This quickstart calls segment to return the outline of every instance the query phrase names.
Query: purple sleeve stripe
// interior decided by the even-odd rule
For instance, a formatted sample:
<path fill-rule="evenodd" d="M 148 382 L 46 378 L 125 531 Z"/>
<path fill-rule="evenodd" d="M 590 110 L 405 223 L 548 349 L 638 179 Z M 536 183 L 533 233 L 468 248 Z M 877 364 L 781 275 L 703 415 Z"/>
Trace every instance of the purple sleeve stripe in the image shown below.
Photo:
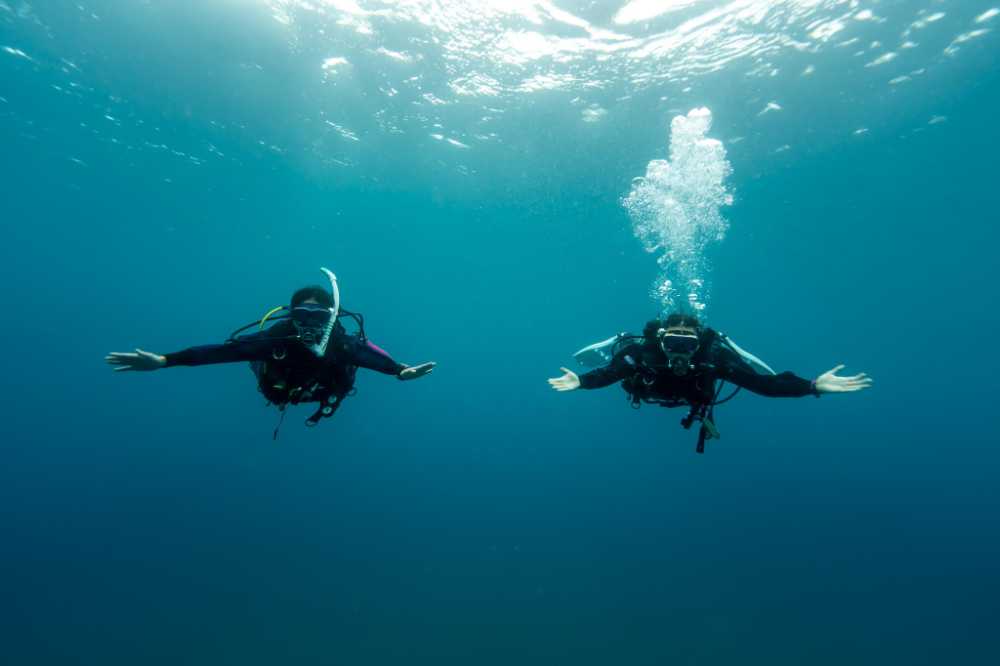
<path fill-rule="evenodd" d="M 390 354 L 376 345 L 370 341 L 366 341 L 368 348 L 383 356 L 387 358 L 391 358 Z"/>

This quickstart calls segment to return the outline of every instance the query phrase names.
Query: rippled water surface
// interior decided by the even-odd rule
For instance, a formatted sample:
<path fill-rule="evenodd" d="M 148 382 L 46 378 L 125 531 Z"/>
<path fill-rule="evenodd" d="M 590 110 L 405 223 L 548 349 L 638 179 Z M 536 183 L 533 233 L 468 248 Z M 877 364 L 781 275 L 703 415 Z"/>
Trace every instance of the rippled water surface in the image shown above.
<path fill-rule="evenodd" d="M 997 11 L 989 2 L 818 0 L 668 1 L 554 3 L 513 0 L 469 2 L 357 2 L 353 0 L 179 3 L 78 3 L 74 5 L 4 1 L 0 6 L 5 71 L 11 76 L 34 78 L 51 104 L 62 94 L 82 118 L 72 131 L 134 151 L 180 158 L 192 164 L 235 159 L 220 146 L 237 138 L 329 172 L 364 166 L 366 175 L 407 168 L 383 157 L 386 151 L 409 151 L 421 166 L 442 168 L 447 175 L 471 176 L 498 168 L 510 177 L 511 161 L 538 140 L 523 130 L 541 110 L 558 123 L 544 129 L 559 136 L 559 151 L 574 153 L 636 122 L 663 124 L 669 115 L 707 104 L 716 113 L 718 130 L 727 143 L 746 142 L 754 155 L 807 150 L 876 133 L 907 134 L 948 120 L 927 102 L 977 79 L 992 50 Z M 175 114 L 184 114 L 204 128 L 197 136 L 166 136 L 155 126 Z M 6 102 L 5 117 L 26 132 L 39 121 L 15 100 Z M 153 104 L 151 118 L 136 106 Z"/>

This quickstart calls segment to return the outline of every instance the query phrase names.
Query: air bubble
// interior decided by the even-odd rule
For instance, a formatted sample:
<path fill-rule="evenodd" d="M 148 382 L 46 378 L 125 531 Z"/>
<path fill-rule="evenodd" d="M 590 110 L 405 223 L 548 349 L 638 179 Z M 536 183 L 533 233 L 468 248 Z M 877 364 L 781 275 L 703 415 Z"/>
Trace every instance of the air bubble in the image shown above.
<path fill-rule="evenodd" d="M 649 162 L 645 176 L 633 180 L 631 192 L 622 202 L 630 216 L 635 234 L 647 252 L 656 253 L 661 272 L 651 292 L 663 311 L 675 310 L 681 305 L 698 312 L 704 311 L 708 299 L 706 279 L 709 268 L 703 253 L 709 242 L 723 240 L 729 225 L 721 214 L 721 207 L 732 204 L 732 196 L 726 189 L 724 181 L 732 171 L 721 141 L 706 137 L 712 122 L 711 110 L 699 107 L 672 119 L 669 143 L 669 160 L 654 160 Z M 679 297 L 675 285 L 686 285 L 687 297 Z"/>

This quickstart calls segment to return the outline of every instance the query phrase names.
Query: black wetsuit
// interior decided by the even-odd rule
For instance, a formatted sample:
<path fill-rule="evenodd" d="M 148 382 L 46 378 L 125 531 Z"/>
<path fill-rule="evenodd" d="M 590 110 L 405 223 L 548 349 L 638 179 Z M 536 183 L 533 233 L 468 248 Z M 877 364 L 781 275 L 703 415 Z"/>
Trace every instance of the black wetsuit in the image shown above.
<path fill-rule="evenodd" d="M 668 366 L 666 356 L 657 344 L 649 340 L 628 344 L 617 352 L 607 366 L 580 375 L 581 389 L 597 389 L 622 381 L 625 389 L 641 400 L 693 405 L 706 405 L 714 402 L 716 381 L 723 380 L 761 395 L 772 397 L 800 397 L 808 395 L 818 395 L 812 382 L 788 372 L 772 375 L 758 374 L 736 353 L 721 344 L 718 334 L 710 329 L 704 329 L 700 334 L 701 344 L 692 359 L 693 369 L 687 374 L 678 377 Z"/>
<path fill-rule="evenodd" d="M 308 401 L 322 399 L 329 394 L 346 394 L 353 384 L 354 370 L 359 367 L 398 377 L 407 366 L 397 362 L 386 352 L 366 340 L 347 334 L 341 329 L 333 333 L 324 356 L 319 358 L 294 338 L 295 332 L 291 322 L 281 321 L 261 332 L 245 335 L 225 343 L 193 347 L 165 355 L 166 367 L 179 366 L 193 366 L 237 362 L 249 362 L 260 382 L 260 388 L 267 398 L 276 403 Z"/>

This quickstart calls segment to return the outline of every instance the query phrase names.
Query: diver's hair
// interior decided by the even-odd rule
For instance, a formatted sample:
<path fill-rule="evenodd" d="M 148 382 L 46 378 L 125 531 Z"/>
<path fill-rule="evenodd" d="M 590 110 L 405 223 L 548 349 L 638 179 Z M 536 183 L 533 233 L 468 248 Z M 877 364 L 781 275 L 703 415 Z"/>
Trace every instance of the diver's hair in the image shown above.
<path fill-rule="evenodd" d="M 318 285 L 314 285 L 301 288 L 294 292 L 291 298 L 290 304 L 293 308 L 308 300 L 312 299 L 324 307 L 333 308 L 333 300 L 330 292 Z"/>
<path fill-rule="evenodd" d="M 680 313 L 673 313 L 668 316 L 664 323 L 664 328 L 678 327 L 682 326 L 697 329 L 701 328 L 701 324 L 696 316 L 690 314 Z"/>
<path fill-rule="evenodd" d="M 658 330 L 675 327 L 689 327 L 697 330 L 701 330 L 701 325 L 697 317 L 693 315 L 682 313 L 672 313 L 665 320 L 656 319 L 648 321 L 645 326 L 643 332 L 643 336 L 648 340 L 655 340 Z"/>

